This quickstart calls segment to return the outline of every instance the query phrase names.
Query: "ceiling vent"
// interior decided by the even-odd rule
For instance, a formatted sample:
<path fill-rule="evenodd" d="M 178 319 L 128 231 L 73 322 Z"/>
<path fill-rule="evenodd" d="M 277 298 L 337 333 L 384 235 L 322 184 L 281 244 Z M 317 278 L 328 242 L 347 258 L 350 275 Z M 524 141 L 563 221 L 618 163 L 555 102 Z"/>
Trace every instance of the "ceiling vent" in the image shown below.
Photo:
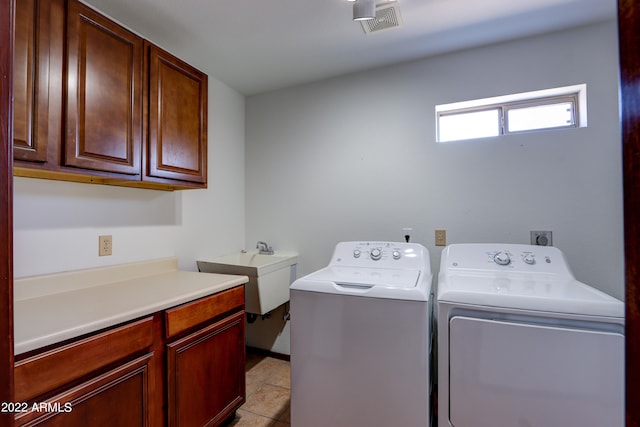
<path fill-rule="evenodd" d="M 360 22 L 365 33 L 369 33 L 376 32 L 387 29 L 399 27 L 402 23 L 402 19 L 398 1 L 386 1 L 376 6 L 376 10 L 375 19 L 366 20 Z"/>

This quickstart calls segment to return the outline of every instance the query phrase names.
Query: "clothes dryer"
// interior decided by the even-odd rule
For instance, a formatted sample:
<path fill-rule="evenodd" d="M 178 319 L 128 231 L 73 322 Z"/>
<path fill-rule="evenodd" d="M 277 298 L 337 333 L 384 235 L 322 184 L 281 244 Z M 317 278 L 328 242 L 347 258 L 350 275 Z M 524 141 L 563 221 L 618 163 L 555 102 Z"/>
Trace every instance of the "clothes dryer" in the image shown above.
<path fill-rule="evenodd" d="M 428 250 L 419 244 L 387 242 L 342 242 L 337 245 L 328 267 L 298 279 L 291 286 L 291 425 L 302 427 L 366 427 L 381 426 L 426 427 L 430 425 L 430 392 L 431 288 L 432 278 Z"/>
<path fill-rule="evenodd" d="M 561 426 L 622 427 L 624 423 L 624 307 L 622 302 L 575 279 L 561 251 L 553 247 L 506 244 L 462 244 L 449 246 L 443 250 L 437 290 L 438 354 L 438 427 L 538 427 Z"/>

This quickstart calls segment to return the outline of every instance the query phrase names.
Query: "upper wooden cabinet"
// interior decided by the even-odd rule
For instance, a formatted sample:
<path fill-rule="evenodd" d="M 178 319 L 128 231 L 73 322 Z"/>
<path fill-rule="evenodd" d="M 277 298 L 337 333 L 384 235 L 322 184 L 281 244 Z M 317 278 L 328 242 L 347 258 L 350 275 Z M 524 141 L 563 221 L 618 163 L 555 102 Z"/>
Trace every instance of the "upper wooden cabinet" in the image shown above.
<path fill-rule="evenodd" d="M 144 42 L 148 57 L 149 97 L 149 109 L 148 146 L 146 151 L 145 172 L 143 180 L 162 182 L 167 179 L 175 179 L 205 185 L 207 177 L 207 75 L 152 44 Z"/>
<path fill-rule="evenodd" d="M 171 190 L 207 187 L 207 75 L 150 43 L 77 0 L 20 0 L 16 5 L 14 94 L 15 104 L 14 175 L 32 177 Z"/>
<path fill-rule="evenodd" d="M 52 110 L 56 108 L 55 92 L 50 94 L 50 78 L 61 80 L 60 71 L 56 73 L 55 61 L 61 64 L 62 52 L 62 22 L 60 3 L 56 1 L 23 0 L 16 2 L 14 66 L 14 158 L 21 160 L 47 162 L 47 147 L 50 139 L 54 143 L 58 142 L 60 135 L 56 132 L 55 123 L 49 122 L 50 102 Z M 58 90 L 57 108 L 60 109 L 61 101 Z M 56 23 L 56 16 L 60 19 Z M 50 131 L 49 124 L 53 125 Z"/>
<path fill-rule="evenodd" d="M 67 25 L 67 66 L 66 117 L 64 155 L 64 165 L 133 175 L 140 175 L 142 129 L 143 39 L 114 23 L 76 0 L 69 1 Z"/>

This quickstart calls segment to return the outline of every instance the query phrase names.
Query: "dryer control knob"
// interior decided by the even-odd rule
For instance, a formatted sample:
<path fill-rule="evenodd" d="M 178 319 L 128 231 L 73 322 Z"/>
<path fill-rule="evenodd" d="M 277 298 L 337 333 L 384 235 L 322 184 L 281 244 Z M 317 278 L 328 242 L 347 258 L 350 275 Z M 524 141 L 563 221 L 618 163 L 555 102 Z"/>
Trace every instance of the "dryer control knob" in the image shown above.
<path fill-rule="evenodd" d="M 372 260 L 380 260 L 382 256 L 382 250 L 378 248 L 375 248 L 370 251 L 370 256 Z"/>
<path fill-rule="evenodd" d="M 530 254 L 526 254 L 525 256 L 524 254 L 523 260 L 526 264 L 530 265 L 534 265 L 536 262 L 534 256 Z"/>
<path fill-rule="evenodd" d="M 493 258 L 495 263 L 499 265 L 503 265 L 505 266 L 510 264 L 511 260 L 507 252 L 499 252 L 495 254 Z"/>
<path fill-rule="evenodd" d="M 401 254 L 400 251 L 396 250 L 394 250 L 392 256 L 393 254 L 393 259 L 397 260 L 401 258 Z"/>
<path fill-rule="evenodd" d="M 355 249 L 353 252 L 353 257 L 355 258 L 359 258 L 361 254 L 361 251 L 359 249 Z"/>

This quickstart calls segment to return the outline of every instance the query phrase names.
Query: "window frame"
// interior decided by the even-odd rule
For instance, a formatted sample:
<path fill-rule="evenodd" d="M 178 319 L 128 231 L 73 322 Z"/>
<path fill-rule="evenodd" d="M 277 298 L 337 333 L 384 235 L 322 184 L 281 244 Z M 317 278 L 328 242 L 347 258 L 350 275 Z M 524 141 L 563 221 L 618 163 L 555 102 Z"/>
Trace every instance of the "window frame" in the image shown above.
<path fill-rule="evenodd" d="M 504 131 L 503 135 L 525 133 L 540 131 L 571 128 L 575 128 L 580 127 L 579 120 L 580 120 L 579 107 L 580 109 L 579 102 L 578 93 L 572 93 L 572 94 L 553 96 L 543 98 L 539 98 L 527 101 L 518 101 L 505 104 L 502 113 L 502 126 Z M 573 107 L 572 110 L 572 123 L 562 126 L 555 126 L 515 131 L 510 131 L 508 115 L 509 111 L 523 108 L 534 107 L 549 105 L 561 104 L 564 103 L 571 103 Z"/>
<path fill-rule="evenodd" d="M 441 105 L 436 105 L 436 142 L 445 143 L 499 137 L 505 135 L 512 135 L 526 133 L 573 128 L 586 127 L 586 84 L 558 88 L 475 100 Z M 498 136 L 478 137 L 443 141 L 440 137 L 440 117 L 492 110 L 498 110 L 499 120 L 498 126 L 499 132 Z M 558 104 L 571 103 L 573 107 L 572 116 L 572 123 L 565 125 L 513 131 L 509 130 L 508 111 L 524 108 Z"/>

